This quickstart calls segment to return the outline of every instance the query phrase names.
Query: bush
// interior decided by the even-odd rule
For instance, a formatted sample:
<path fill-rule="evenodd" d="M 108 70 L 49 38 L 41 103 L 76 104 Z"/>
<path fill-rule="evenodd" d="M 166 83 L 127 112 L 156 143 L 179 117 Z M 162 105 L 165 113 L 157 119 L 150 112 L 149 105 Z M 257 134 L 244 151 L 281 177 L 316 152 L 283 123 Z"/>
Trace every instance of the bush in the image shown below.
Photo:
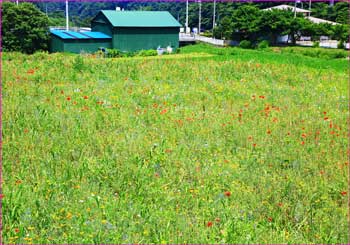
<path fill-rule="evenodd" d="M 320 46 L 320 42 L 318 41 L 313 42 L 313 45 L 312 45 L 314 48 L 318 48 Z"/>
<path fill-rule="evenodd" d="M 252 48 L 252 43 L 250 41 L 246 40 L 242 40 L 239 44 L 239 47 L 244 49 L 248 49 Z"/>
<path fill-rule="evenodd" d="M 139 51 L 137 55 L 140 56 L 144 57 L 151 56 L 157 56 L 158 54 L 156 50 L 142 50 L 140 51 Z"/>
<path fill-rule="evenodd" d="M 133 57 L 137 54 L 134 52 L 130 51 L 128 52 L 124 52 L 122 56 L 123 57 Z"/>
<path fill-rule="evenodd" d="M 206 31 L 200 35 L 207 37 L 212 37 L 213 35 L 213 33 L 209 31 Z"/>
<path fill-rule="evenodd" d="M 266 40 L 261 41 L 259 44 L 258 42 L 257 48 L 260 49 L 264 49 L 269 47 L 269 42 Z"/>
<path fill-rule="evenodd" d="M 343 41 L 339 41 L 337 45 L 337 48 L 340 49 L 345 49 L 345 46 Z"/>
<path fill-rule="evenodd" d="M 122 54 L 119 50 L 115 49 L 106 49 L 106 56 L 109 58 L 113 58 L 120 57 L 124 56 Z"/>
<path fill-rule="evenodd" d="M 73 65 L 73 69 L 77 71 L 82 71 L 84 68 L 84 61 L 82 56 L 81 55 L 77 55 L 74 59 Z"/>

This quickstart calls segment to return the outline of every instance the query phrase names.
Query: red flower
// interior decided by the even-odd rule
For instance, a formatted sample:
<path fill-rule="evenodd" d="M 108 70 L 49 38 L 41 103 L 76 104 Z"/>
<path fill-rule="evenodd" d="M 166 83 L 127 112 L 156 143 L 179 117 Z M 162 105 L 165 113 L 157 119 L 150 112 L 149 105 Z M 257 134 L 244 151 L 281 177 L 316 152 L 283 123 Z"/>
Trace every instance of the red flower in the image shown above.
<path fill-rule="evenodd" d="M 268 221 L 271 222 L 273 221 L 272 217 L 268 217 Z"/>
<path fill-rule="evenodd" d="M 340 194 L 343 196 L 347 195 L 347 192 L 346 191 L 342 191 Z"/>
<path fill-rule="evenodd" d="M 323 114 L 326 115 L 328 113 L 324 111 Z"/>
<path fill-rule="evenodd" d="M 28 129 L 24 129 L 24 133 L 28 133 L 30 131 Z"/>
<path fill-rule="evenodd" d="M 98 101 L 100 102 L 97 102 L 97 104 L 101 105 L 105 102 L 102 101 Z"/>
<path fill-rule="evenodd" d="M 63 94 L 64 94 L 64 91 L 62 89 L 60 93 Z"/>
<path fill-rule="evenodd" d="M 211 227 L 213 224 L 214 223 L 210 221 L 208 222 L 207 222 L 206 226 L 209 227 Z"/>
<path fill-rule="evenodd" d="M 267 132 L 267 134 L 271 134 L 271 130 L 268 129 Z"/>
<path fill-rule="evenodd" d="M 324 117 L 324 120 L 328 120 L 329 118 L 328 117 Z"/>
<path fill-rule="evenodd" d="M 220 222 L 220 218 L 216 218 L 215 221 L 215 222 L 219 223 Z"/>
<path fill-rule="evenodd" d="M 253 143 L 253 147 L 256 147 L 258 145 L 255 143 Z"/>
<path fill-rule="evenodd" d="M 166 113 L 167 113 L 167 109 L 163 109 L 160 113 L 162 115 Z"/>
<path fill-rule="evenodd" d="M 4 198 L 6 196 L 4 194 L 0 194 L 0 199 Z"/>
<path fill-rule="evenodd" d="M 33 69 L 29 69 L 27 72 L 27 74 L 34 74 L 35 70 Z"/>
<path fill-rule="evenodd" d="M 87 97 L 86 95 L 82 98 L 87 99 L 88 99 L 88 95 Z"/>
<path fill-rule="evenodd" d="M 279 204 L 278 202 L 278 206 L 281 207 L 283 206 L 283 203 L 280 202 Z"/>
<path fill-rule="evenodd" d="M 225 191 L 224 194 L 226 197 L 230 197 L 231 196 L 231 192 L 229 191 Z"/>
<path fill-rule="evenodd" d="M 302 140 L 301 145 L 304 145 L 306 143 L 303 141 Z"/>
<path fill-rule="evenodd" d="M 17 233 L 19 233 L 20 232 L 19 228 L 16 228 L 13 230 Z"/>
<path fill-rule="evenodd" d="M 71 100 L 71 97 L 68 97 L 66 98 L 68 102 L 69 101 Z"/>
<path fill-rule="evenodd" d="M 322 171 L 321 169 L 320 174 L 323 175 L 324 173 L 323 169 Z"/>
<path fill-rule="evenodd" d="M 265 99 L 265 96 L 261 96 L 263 95 L 259 96 L 260 99 Z"/>

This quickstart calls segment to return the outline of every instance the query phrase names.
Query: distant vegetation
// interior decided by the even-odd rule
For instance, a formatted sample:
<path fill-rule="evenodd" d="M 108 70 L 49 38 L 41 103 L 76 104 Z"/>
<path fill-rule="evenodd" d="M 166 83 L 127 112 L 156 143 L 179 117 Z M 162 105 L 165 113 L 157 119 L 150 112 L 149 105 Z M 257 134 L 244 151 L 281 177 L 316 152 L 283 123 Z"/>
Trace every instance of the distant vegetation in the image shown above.
<path fill-rule="evenodd" d="M 69 2 L 70 10 L 71 20 L 75 26 L 90 26 L 90 21 L 97 13 L 100 9 L 114 9 L 118 6 L 126 10 L 164 10 L 168 11 L 183 24 L 185 23 L 186 3 L 184 2 L 121 2 L 117 3 L 105 2 Z M 349 5 L 345 2 L 338 2 L 331 6 L 327 3 L 312 3 L 312 16 L 321 18 L 340 23 L 347 24 L 348 22 L 348 11 Z M 62 23 L 64 26 L 64 12 L 65 6 L 64 2 L 59 2 L 39 3 L 34 3 L 44 12 L 48 12 L 49 17 L 60 18 L 62 19 Z M 231 16 L 234 9 L 236 9 L 238 6 L 247 5 L 246 3 L 217 2 L 217 23 L 219 24 L 225 16 Z M 213 2 L 202 2 L 202 28 L 205 30 L 212 30 Z M 199 4 L 196 2 L 190 2 L 189 7 L 189 27 L 198 27 L 198 20 Z M 294 3 L 278 2 L 264 2 L 251 4 L 261 9 L 282 4 L 289 4 L 294 6 Z M 308 10 L 308 3 L 303 2 L 303 8 Z M 301 7 L 299 3 L 297 7 Z"/>
<path fill-rule="evenodd" d="M 321 36 L 328 36 L 329 38 L 343 42 L 347 41 L 349 36 L 349 25 L 333 25 L 326 23 L 317 24 L 313 23 L 299 14 L 295 19 L 293 11 L 272 10 L 270 11 L 262 11 L 257 6 L 249 4 L 239 6 L 237 9 L 234 9 L 231 15 L 222 18 L 217 28 L 214 29 L 214 36 L 217 38 L 232 40 L 248 40 L 252 42 L 257 42 L 262 39 L 268 39 L 272 44 L 276 44 L 278 36 L 283 35 L 289 35 L 293 44 L 303 36 L 310 36 L 314 40 L 319 40 Z"/>

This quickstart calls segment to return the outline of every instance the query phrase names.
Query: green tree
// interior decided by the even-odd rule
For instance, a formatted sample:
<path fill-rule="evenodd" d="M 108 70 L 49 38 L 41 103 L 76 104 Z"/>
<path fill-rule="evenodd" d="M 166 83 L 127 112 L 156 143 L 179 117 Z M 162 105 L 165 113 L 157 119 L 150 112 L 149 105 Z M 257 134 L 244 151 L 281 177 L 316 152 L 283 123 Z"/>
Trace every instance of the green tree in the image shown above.
<path fill-rule="evenodd" d="M 321 23 L 317 24 L 313 24 L 313 28 L 314 32 L 313 39 L 315 40 L 319 40 L 320 36 L 327 36 L 331 37 L 334 36 L 333 28 L 331 24 L 327 23 Z"/>
<path fill-rule="evenodd" d="M 230 40 L 232 37 L 233 33 L 232 22 L 230 17 L 226 16 L 222 18 L 219 24 L 214 30 L 214 34 L 215 38 L 222 39 Z"/>
<path fill-rule="evenodd" d="M 239 6 L 234 12 L 233 10 L 232 19 L 232 27 L 234 31 L 235 34 L 242 39 L 250 40 L 255 42 L 260 35 L 261 29 L 261 18 L 262 14 L 260 10 L 256 6 L 249 4 Z"/>
<path fill-rule="evenodd" d="M 349 26 L 347 25 L 333 25 L 332 28 L 332 34 L 331 38 L 342 42 L 345 42 L 349 40 L 349 34 L 350 36 L 349 30 Z"/>
<path fill-rule="evenodd" d="M 31 3 L 20 3 L 19 5 L 9 2 L 4 2 L 2 5 L 2 45 L 4 50 L 9 51 L 18 51 L 31 54 L 38 50 L 47 50 L 49 37 L 48 30 L 48 23 L 49 21 L 46 15 L 39 10 Z"/>
<path fill-rule="evenodd" d="M 270 11 L 262 11 L 261 22 L 261 26 L 262 34 L 269 37 L 269 38 L 273 44 L 276 44 L 278 36 L 285 33 L 284 32 L 289 28 L 289 22 L 293 17 L 292 18 L 292 13 L 290 11 L 276 10 L 274 9 Z"/>

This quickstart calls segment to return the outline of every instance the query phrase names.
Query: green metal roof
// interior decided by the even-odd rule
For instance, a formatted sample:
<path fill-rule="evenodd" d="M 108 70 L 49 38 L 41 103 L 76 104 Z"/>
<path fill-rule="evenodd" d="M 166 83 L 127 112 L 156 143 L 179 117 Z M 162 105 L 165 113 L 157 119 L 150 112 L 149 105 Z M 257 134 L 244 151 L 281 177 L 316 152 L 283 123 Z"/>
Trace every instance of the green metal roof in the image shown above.
<path fill-rule="evenodd" d="M 102 13 L 109 21 L 114 27 L 179 27 L 182 25 L 167 11 L 125 11 L 105 10 L 101 10 Z"/>

